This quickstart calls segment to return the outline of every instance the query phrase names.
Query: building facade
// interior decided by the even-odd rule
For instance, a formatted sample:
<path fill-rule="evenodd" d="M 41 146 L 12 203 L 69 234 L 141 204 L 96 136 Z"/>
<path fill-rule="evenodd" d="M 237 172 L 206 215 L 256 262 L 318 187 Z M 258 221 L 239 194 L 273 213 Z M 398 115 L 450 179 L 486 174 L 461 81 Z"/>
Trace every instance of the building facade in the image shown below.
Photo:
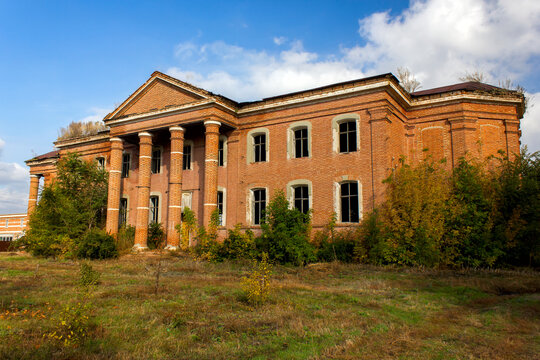
<path fill-rule="evenodd" d="M 37 201 L 40 177 L 47 183 L 54 179 L 56 159 L 69 152 L 77 152 L 84 158 L 96 161 L 110 173 L 106 230 L 115 235 L 122 223 L 136 226 L 135 247 L 145 248 L 148 225 L 152 222 L 161 222 L 167 233 L 168 248 L 177 248 L 180 236 L 174 229 L 181 221 L 183 208 L 188 207 L 194 211 L 201 225 L 208 225 L 213 211 L 219 210 L 222 236 L 237 223 L 255 229 L 259 228 L 263 211 L 274 193 L 280 189 L 285 192 L 292 205 L 303 211 L 312 210 L 313 229 L 321 228 L 335 211 L 339 227 L 358 223 L 364 214 L 383 200 L 385 188 L 383 182 L 403 155 L 413 164 L 429 156 L 438 159 L 446 158 L 450 168 L 463 156 L 484 158 L 502 151 L 511 156 L 520 150 L 520 121 L 524 110 L 523 95 L 481 83 L 465 83 L 412 93 L 405 91 L 391 73 L 269 98 L 253 102 L 240 103 L 196 87 L 156 71 L 144 84 L 103 120 L 108 129 L 92 136 L 55 142 L 57 150 L 29 160 L 31 179 L 28 213 L 32 211 Z"/>

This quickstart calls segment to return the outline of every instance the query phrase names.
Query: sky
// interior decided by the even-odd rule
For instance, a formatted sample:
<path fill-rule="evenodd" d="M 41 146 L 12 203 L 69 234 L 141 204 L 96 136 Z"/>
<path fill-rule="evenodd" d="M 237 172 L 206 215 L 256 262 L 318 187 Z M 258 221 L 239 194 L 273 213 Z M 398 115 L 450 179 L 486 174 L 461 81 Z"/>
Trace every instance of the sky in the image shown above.
<path fill-rule="evenodd" d="M 333 1 L 157 1 L 50 1 L 0 0 L 0 214 L 26 212 L 30 174 L 24 161 L 52 150 L 60 128 L 74 121 L 100 120 L 122 102 L 157 70 L 237 101 L 246 101 L 388 72 L 396 74 L 399 67 L 408 68 L 425 89 L 457 83 L 466 73 L 481 72 L 486 76 L 486 82 L 495 85 L 507 79 L 524 87 L 530 99 L 527 112 L 521 122 L 522 142 L 531 151 L 540 151 L 540 0 L 495 0 Z"/>

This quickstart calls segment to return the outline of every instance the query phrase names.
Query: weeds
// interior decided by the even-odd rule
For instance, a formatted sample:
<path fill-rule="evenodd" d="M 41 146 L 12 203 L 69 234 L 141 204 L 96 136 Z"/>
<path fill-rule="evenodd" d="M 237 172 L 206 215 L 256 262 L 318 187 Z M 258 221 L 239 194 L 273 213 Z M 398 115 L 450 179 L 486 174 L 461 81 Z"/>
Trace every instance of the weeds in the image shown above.
<path fill-rule="evenodd" d="M 269 296 L 271 289 L 271 284 L 270 279 L 272 271 L 272 266 L 268 261 L 268 255 L 263 252 L 261 261 L 254 261 L 253 268 L 248 277 L 242 277 L 242 285 L 244 293 L 248 303 L 254 306 L 259 306 L 265 303 Z"/>

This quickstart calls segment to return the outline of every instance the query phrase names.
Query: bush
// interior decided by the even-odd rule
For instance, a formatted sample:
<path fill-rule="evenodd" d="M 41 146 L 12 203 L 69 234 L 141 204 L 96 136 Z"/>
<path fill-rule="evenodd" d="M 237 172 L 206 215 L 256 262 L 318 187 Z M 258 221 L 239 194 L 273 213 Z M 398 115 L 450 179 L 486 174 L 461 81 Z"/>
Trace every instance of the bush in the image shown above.
<path fill-rule="evenodd" d="M 262 235 L 256 241 L 257 251 L 260 253 L 267 253 L 270 259 L 283 264 L 287 263 L 295 265 L 302 265 L 316 260 L 315 251 L 314 246 L 309 242 L 310 226 L 310 214 L 305 214 L 296 209 L 291 209 L 283 191 L 278 191 L 267 206 L 261 226 L 262 230 Z"/>
<path fill-rule="evenodd" d="M 98 259 L 114 258 L 118 256 L 118 251 L 113 237 L 102 230 L 95 229 L 87 232 L 80 240 L 76 246 L 75 254 L 77 258 Z"/>
<path fill-rule="evenodd" d="M 242 277 L 242 285 L 245 297 L 249 304 L 256 306 L 264 304 L 267 300 L 269 296 L 271 288 L 270 277 L 271 277 L 272 267 L 268 260 L 268 255 L 264 252 L 261 257 L 261 261 L 254 260 L 252 270 L 248 277 Z"/>
<path fill-rule="evenodd" d="M 242 233 L 241 230 L 241 224 L 237 224 L 234 229 L 228 231 L 228 236 L 224 240 L 219 250 L 219 257 L 223 259 L 244 259 L 253 258 L 256 250 L 255 245 L 255 238 L 253 232 L 249 229 Z"/>
<path fill-rule="evenodd" d="M 148 232 L 147 243 L 148 248 L 152 250 L 155 249 L 160 249 L 164 245 L 165 235 L 163 228 L 161 223 L 151 223 L 148 228 Z"/>
<path fill-rule="evenodd" d="M 116 245 L 119 253 L 122 254 L 129 252 L 133 248 L 134 244 L 135 234 L 135 227 L 128 224 L 122 226 L 119 230 L 116 239 Z"/>

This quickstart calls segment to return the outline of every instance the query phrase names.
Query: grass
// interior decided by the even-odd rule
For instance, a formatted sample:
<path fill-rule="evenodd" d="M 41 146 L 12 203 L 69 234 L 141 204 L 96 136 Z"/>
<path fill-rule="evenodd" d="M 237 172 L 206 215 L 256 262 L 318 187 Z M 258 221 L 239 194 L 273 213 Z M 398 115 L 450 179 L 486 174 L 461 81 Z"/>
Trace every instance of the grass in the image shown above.
<path fill-rule="evenodd" d="M 118 260 L 91 262 L 92 267 L 101 273 L 100 283 L 89 292 L 78 287 L 79 262 L 38 259 L 22 254 L 0 254 L 0 359 L 359 359 L 534 359 L 540 354 L 540 276 L 534 271 L 429 271 L 405 268 L 385 268 L 334 263 L 312 265 L 304 268 L 274 267 L 270 300 L 255 309 L 245 302 L 240 280 L 250 272 L 249 264 L 226 263 L 216 264 L 195 261 L 187 257 L 167 255 L 162 263 L 166 271 L 161 276 L 159 292 L 155 295 L 155 279 L 152 274 L 157 258 L 151 254 L 123 257 Z M 82 302 L 89 305 L 89 322 L 83 326 L 87 337 L 69 346 L 47 335 L 57 329 L 65 307 Z"/>

